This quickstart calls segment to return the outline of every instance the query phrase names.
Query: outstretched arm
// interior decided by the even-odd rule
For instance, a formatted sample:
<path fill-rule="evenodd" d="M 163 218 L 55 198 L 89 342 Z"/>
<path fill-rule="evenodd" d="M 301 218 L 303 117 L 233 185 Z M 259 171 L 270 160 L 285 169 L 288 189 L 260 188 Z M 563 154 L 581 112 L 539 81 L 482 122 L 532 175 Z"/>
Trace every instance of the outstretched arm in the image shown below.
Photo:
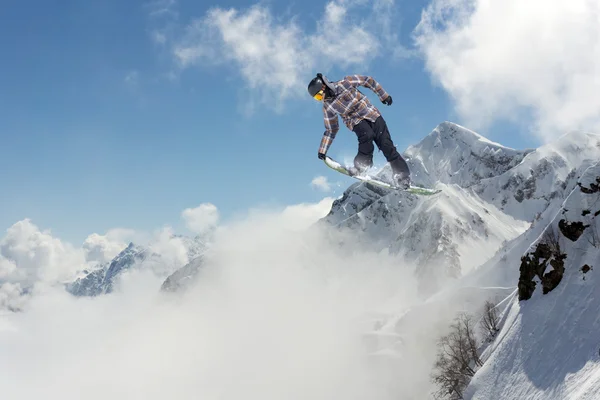
<path fill-rule="evenodd" d="M 320 145 L 319 150 L 319 154 L 326 154 L 336 135 L 339 129 L 339 125 L 338 116 L 336 112 L 330 109 L 326 106 L 323 107 L 324 119 L 324 124 L 326 129 L 323 135 Z"/>
<path fill-rule="evenodd" d="M 379 98 L 382 102 L 390 96 L 377 81 L 373 77 L 364 75 L 349 75 L 344 78 L 354 87 L 361 86 L 368 88 L 377 94 Z"/>

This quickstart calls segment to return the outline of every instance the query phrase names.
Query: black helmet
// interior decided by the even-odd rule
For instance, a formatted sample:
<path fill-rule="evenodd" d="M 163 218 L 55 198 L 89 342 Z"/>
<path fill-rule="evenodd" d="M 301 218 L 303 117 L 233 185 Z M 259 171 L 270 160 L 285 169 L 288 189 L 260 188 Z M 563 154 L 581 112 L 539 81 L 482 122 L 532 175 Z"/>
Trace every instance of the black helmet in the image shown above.
<path fill-rule="evenodd" d="M 322 78 L 322 76 L 319 72 L 316 77 L 311 80 L 308 86 L 308 92 L 314 99 L 323 89 L 323 85 L 324 87 L 325 83 Z M 321 99 L 316 99 L 321 101 L 322 97 L 322 92 L 321 95 Z"/>

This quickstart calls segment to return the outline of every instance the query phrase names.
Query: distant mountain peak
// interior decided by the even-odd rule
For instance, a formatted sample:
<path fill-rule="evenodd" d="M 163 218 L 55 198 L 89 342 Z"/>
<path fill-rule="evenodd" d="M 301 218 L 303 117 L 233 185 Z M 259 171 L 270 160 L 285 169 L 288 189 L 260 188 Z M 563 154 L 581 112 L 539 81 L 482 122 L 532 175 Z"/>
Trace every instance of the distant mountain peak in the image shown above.
<path fill-rule="evenodd" d="M 515 150 L 514 149 L 492 141 L 491 140 L 476 132 L 458 124 L 448 121 L 444 121 L 437 126 L 427 137 L 431 137 L 443 139 L 449 139 L 460 140 L 467 144 L 471 144 L 475 142 L 479 142 L 485 145 L 500 148 L 511 150 Z"/>
<path fill-rule="evenodd" d="M 452 122 L 446 121 L 440 124 L 418 143 L 408 147 L 404 154 L 410 168 L 414 182 L 427 186 L 431 186 L 437 183 L 456 184 L 464 188 L 477 184 L 483 179 L 500 175 L 519 164 L 527 154 L 534 150 L 516 150 L 494 142 L 475 132 Z"/>
<path fill-rule="evenodd" d="M 446 276 L 453 278 L 475 267 L 484 260 L 471 256 L 469 248 L 487 248 L 492 255 L 500 243 L 511 240 L 524 232 L 537 217 L 547 209 L 559 206 L 576 184 L 577 176 L 592 160 L 600 158 L 600 135 L 577 132 L 564 135 L 553 142 L 535 149 L 516 150 L 494 142 L 471 130 L 454 123 L 446 121 L 441 123 L 418 143 L 408 148 L 404 153 L 410 168 L 413 182 L 426 186 L 442 188 L 442 193 L 436 196 L 425 198 L 374 187 L 363 183 L 354 183 L 333 203 L 331 211 L 323 221 L 339 229 L 351 229 L 365 241 L 372 241 L 375 246 L 383 247 L 416 264 L 418 276 L 432 282 Z M 389 167 L 385 166 L 378 174 L 389 175 Z"/>
<path fill-rule="evenodd" d="M 152 268 L 152 264 L 161 263 L 161 257 L 163 256 L 152 251 L 150 247 L 141 246 L 130 242 L 127 247 L 123 250 L 108 263 L 104 264 L 100 268 L 89 271 L 83 276 L 66 285 L 67 291 L 77 296 L 95 296 L 112 292 L 115 284 L 119 276 L 124 272 L 132 268 Z M 204 252 L 206 247 L 199 237 L 191 238 L 180 235 L 172 235 L 171 238 L 176 238 L 181 240 L 187 250 L 189 260 L 196 259 Z"/>

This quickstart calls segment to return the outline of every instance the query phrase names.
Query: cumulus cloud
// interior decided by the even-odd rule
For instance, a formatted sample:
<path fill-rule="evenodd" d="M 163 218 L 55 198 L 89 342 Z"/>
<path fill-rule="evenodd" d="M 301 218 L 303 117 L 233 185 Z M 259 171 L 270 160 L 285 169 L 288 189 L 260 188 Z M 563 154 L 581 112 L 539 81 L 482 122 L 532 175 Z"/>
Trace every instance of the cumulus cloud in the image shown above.
<path fill-rule="evenodd" d="M 456 105 L 457 110 L 470 126 L 480 128 L 500 118 L 516 119 L 516 115 L 531 113 L 534 121 L 532 129 L 547 138 L 574 129 L 599 130 L 600 125 L 600 52 L 598 41 L 600 34 L 600 3 L 587 0 L 557 0 L 549 2 L 542 0 L 508 0 L 492 2 L 481 0 L 434 0 L 424 12 L 415 32 L 416 43 L 425 59 L 427 69 L 435 80 L 447 91 Z"/>
<path fill-rule="evenodd" d="M 327 192 L 331 190 L 331 187 L 326 176 L 317 176 L 311 181 L 311 185 L 313 188 L 321 190 Z"/>
<path fill-rule="evenodd" d="M 366 66 L 378 57 L 389 53 L 406 54 L 391 29 L 394 4 L 392 0 L 378 0 L 368 8 L 363 2 L 334 0 L 327 3 L 313 31 L 305 30 L 294 17 L 284 18 L 274 15 L 269 8 L 262 5 L 255 5 L 245 10 L 213 8 L 202 18 L 195 20 L 187 26 L 184 35 L 174 39 L 173 54 L 181 67 L 185 68 L 195 65 L 235 65 L 250 89 L 262 96 L 266 104 L 280 107 L 284 99 L 298 95 L 305 95 L 307 82 L 317 72 L 324 72 L 333 66 Z"/>
<path fill-rule="evenodd" d="M 188 249 L 181 236 L 176 235 L 171 227 L 166 227 L 154 233 L 155 234 L 149 244 L 150 251 L 160 255 L 162 259 L 157 263 L 153 263 L 153 268 L 156 273 L 161 274 L 173 272 L 173 270 L 182 266 L 188 262 Z"/>
<path fill-rule="evenodd" d="M 81 249 L 76 249 L 70 243 L 65 243 L 51 235 L 50 231 L 42 231 L 27 218 L 16 223 L 7 230 L 5 236 L 0 239 L 0 273 L 4 275 L 6 280 L 24 282 L 30 284 L 38 280 L 48 282 L 59 281 L 69 279 L 86 264 L 84 253 Z"/>
<path fill-rule="evenodd" d="M 24 307 L 28 298 L 28 297 L 23 291 L 19 283 L 13 283 L 7 282 L 0 285 L 0 310 L 21 311 Z"/>
<path fill-rule="evenodd" d="M 84 242 L 82 247 L 85 253 L 86 260 L 90 262 L 104 263 L 111 260 L 128 245 L 129 242 L 132 241 L 135 235 L 135 231 L 128 229 L 117 228 L 109 230 L 105 235 L 94 233 L 88 236 Z"/>
<path fill-rule="evenodd" d="M 219 220 L 219 213 L 217 207 L 210 203 L 204 203 L 194 208 L 188 208 L 183 211 L 181 215 L 184 220 L 187 227 L 194 233 L 201 234 L 213 229 L 217 224 Z"/>
<path fill-rule="evenodd" d="M 5 279 L 9 277 L 16 269 L 16 265 L 14 261 L 12 260 L 7 259 L 2 255 L 0 253 L 0 279 Z"/>

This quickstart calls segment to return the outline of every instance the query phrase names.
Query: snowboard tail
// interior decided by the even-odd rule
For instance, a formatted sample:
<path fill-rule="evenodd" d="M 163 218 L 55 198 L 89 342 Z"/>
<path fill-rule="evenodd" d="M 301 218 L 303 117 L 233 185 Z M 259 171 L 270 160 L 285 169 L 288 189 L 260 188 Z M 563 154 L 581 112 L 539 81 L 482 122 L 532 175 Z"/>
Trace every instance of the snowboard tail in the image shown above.
<path fill-rule="evenodd" d="M 431 189 L 412 185 L 407 189 L 400 188 L 392 184 L 376 178 L 365 176 L 361 176 L 354 167 L 347 167 L 341 164 L 330 157 L 326 155 L 324 161 L 327 166 L 337 171 L 360 181 L 391 189 L 402 191 L 418 195 L 433 195 L 442 191 L 439 189 Z"/>

